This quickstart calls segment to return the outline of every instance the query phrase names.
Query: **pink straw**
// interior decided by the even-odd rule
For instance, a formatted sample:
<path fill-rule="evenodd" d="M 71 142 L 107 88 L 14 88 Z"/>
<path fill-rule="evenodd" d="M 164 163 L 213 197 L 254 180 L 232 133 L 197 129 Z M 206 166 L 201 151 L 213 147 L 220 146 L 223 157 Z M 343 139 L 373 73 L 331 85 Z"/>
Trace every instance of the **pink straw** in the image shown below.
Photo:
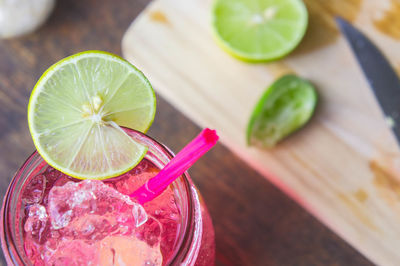
<path fill-rule="evenodd" d="M 130 197 L 134 198 L 141 204 L 148 202 L 160 195 L 174 180 L 180 176 L 196 162 L 201 157 L 215 145 L 219 138 L 215 130 L 211 130 L 206 128 L 194 139 L 179 152 L 156 176 L 147 181 L 148 182 L 131 194 Z"/>

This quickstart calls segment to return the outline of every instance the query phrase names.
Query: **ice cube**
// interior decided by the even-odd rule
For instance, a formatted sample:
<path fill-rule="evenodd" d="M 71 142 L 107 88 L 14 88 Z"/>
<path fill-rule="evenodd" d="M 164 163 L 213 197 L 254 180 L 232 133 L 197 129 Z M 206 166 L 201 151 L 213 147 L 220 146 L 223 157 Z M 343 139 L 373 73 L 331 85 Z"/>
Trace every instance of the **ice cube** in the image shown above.
<path fill-rule="evenodd" d="M 51 265 L 58 266 L 69 265 L 73 266 L 84 265 L 99 265 L 98 254 L 98 249 L 97 245 L 93 244 L 89 244 L 84 241 L 80 240 L 64 240 L 59 243 L 57 250 L 45 258 L 46 265 Z"/>
<path fill-rule="evenodd" d="M 55 169 L 50 166 L 48 166 L 46 170 L 42 173 L 44 174 L 47 180 L 46 185 L 45 196 L 43 199 L 43 205 L 48 205 L 48 197 L 50 189 L 55 186 L 61 186 L 68 182 L 72 181 L 76 182 L 78 181 L 61 172 Z"/>
<path fill-rule="evenodd" d="M 26 184 L 22 196 L 22 201 L 26 204 L 30 204 L 39 203 L 42 199 L 46 186 L 46 178 L 43 174 L 39 174 L 35 176 Z"/>
<path fill-rule="evenodd" d="M 69 235 L 73 233 L 75 237 L 83 237 L 87 239 L 101 239 L 107 235 L 121 231 L 127 226 L 132 229 L 125 233 L 132 233 L 135 227 L 131 225 L 141 225 L 147 221 L 147 214 L 141 205 L 132 201 L 128 196 L 122 194 L 100 181 L 94 180 L 85 180 L 78 183 L 69 182 L 62 186 L 54 187 L 50 190 L 48 208 L 51 224 L 53 229 L 63 229 L 63 234 Z"/>
<path fill-rule="evenodd" d="M 148 217 L 146 212 L 143 207 L 139 204 L 135 204 L 132 209 L 133 216 L 135 217 L 136 225 L 136 227 L 138 227 L 142 225 L 147 222 Z"/>
<path fill-rule="evenodd" d="M 122 225 L 118 224 L 115 218 L 110 217 L 109 215 L 105 216 L 96 215 L 92 214 L 89 214 L 78 217 L 75 217 L 71 223 L 66 228 L 62 229 L 63 235 L 68 236 L 73 238 L 77 238 L 91 240 L 100 240 L 110 234 L 115 234 L 123 232 L 129 235 L 132 233 L 132 228 L 128 227 L 129 230 L 123 230 Z"/>
<path fill-rule="evenodd" d="M 100 248 L 99 252 L 100 256 L 100 265 L 162 265 L 162 255 L 160 251 L 159 244 L 151 247 L 144 242 L 136 238 L 132 237 L 128 238 L 123 236 L 111 236 L 104 239 L 100 242 Z"/>
<path fill-rule="evenodd" d="M 37 204 L 35 204 L 31 206 L 30 205 L 29 210 L 28 217 L 24 225 L 24 229 L 26 233 L 30 234 L 33 239 L 38 242 L 41 242 L 45 234 L 48 230 L 48 223 L 47 225 L 48 220 L 48 216 L 46 210 L 44 206 Z"/>

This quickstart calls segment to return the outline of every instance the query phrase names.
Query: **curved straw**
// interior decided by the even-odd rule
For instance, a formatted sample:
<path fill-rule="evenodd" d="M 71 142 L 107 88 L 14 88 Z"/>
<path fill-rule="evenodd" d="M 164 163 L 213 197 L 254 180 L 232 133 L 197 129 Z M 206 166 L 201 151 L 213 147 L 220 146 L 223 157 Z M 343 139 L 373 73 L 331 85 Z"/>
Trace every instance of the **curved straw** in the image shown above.
<path fill-rule="evenodd" d="M 219 138 L 215 130 L 211 130 L 206 128 L 194 139 L 179 152 L 157 175 L 149 180 L 141 187 L 129 196 L 133 198 L 141 204 L 143 204 L 153 199 L 161 194 L 174 180 L 180 176 L 196 162 L 201 157 L 215 145 Z"/>

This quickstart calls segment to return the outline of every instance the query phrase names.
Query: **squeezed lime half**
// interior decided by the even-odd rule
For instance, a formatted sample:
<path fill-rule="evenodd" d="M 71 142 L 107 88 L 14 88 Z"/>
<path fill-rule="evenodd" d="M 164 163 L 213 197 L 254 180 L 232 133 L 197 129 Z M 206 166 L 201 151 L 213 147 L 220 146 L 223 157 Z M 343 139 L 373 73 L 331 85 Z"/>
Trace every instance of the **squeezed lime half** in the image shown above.
<path fill-rule="evenodd" d="M 308 22 L 308 14 L 304 3 L 300 0 L 215 0 L 212 10 L 212 25 L 218 42 L 227 52 L 240 59 L 247 61 L 268 61 L 280 58 L 291 52 L 298 45 L 305 34 Z"/>
<path fill-rule="evenodd" d="M 128 171 L 139 163 L 147 151 L 147 147 L 140 145 L 130 138 L 120 126 L 128 127 L 143 132 L 147 131 L 154 119 L 156 107 L 156 101 L 154 92 L 148 80 L 139 70 L 129 63 L 116 55 L 100 51 L 88 51 L 73 55 L 62 60 L 52 66 L 44 73 L 35 86 L 30 97 L 28 108 L 28 118 L 29 128 L 36 148 L 45 161 L 55 168 L 73 177 L 84 179 L 103 179 L 113 177 Z"/>
<path fill-rule="evenodd" d="M 294 75 L 285 75 L 273 83 L 265 92 L 256 105 L 252 113 L 247 129 L 247 140 L 248 144 L 264 148 L 272 147 L 280 141 L 307 123 L 312 116 L 317 103 L 317 94 L 314 87 L 311 83 Z"/>

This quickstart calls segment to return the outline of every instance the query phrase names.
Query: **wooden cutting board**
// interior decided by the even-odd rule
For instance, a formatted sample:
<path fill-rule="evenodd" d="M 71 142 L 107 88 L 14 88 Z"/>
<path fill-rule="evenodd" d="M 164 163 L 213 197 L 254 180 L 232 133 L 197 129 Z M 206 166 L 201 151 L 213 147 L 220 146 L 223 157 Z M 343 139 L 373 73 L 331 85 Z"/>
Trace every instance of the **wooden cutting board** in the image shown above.
<path fill-rule="evenodd" d="M 310 14 L 309 29 L 302 43 L 291 55 L 280 61 L 272 63 L 250 64 L 236 60 L 221 50 L 214 42 L 210 26 L 210 0 L 156 0 L 133 22 L 123 39 L 122 47 L 124 56 L 144 72 L 161 95 L 200 126 L 217 129 L 224 144 L 273 183 L 279 187 L 375 263 L 383 265 L 399 265 L 400 259 L 400 154 L 393 136 L 387 126 L 382 113 L 345 40 L 339 33 L 332 18 L 338 14 L 351 21 L 373 39 L 389 58 L 395 67 L 400 67 L 400 3 L 395 0 L 380 1 L 372 0 L 309 0 L 305 1 Z M 245 146 L 245 131 L 247 122 L 253 107 L 268 85 L 281 75 L 289 72 L 293 72 L 314 82 L 320 96 L 320 102 L 313 120 L 303 129 L 271 150 L 262 150 Z"/>

